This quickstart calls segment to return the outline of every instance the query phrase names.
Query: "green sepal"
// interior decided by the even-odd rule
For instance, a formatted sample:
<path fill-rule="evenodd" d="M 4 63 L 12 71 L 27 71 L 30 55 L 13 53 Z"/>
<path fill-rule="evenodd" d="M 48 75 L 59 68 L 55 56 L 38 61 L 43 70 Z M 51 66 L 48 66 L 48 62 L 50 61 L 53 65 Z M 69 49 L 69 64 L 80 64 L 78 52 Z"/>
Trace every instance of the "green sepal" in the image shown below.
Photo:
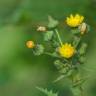
<path fill-rule="evenodd" d="M 48 22 L 49 20 L 48 25 L 49 30 L 51 28 L 52 29 L 56 27 L 58 27 L 56 26 L 60 23 L 58 21 L 54 19 L 50 16 L 48 16 Z"/>

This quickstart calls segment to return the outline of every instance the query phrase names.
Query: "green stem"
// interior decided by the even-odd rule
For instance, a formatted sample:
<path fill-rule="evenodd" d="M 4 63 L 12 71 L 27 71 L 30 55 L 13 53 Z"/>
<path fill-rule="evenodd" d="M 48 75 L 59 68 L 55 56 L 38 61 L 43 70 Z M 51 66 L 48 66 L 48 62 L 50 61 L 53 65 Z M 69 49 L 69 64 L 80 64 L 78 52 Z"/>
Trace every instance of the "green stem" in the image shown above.
<path fill-rule="evenodd" d="M 54 57 L 60 58 L 60 57 L 48 52 L 45 52 L 44 54 Z"/>
<path fill-rule="evenodd" d="M 58 38 L 60 44 L 62 47 L 63 44 L 58 31 L 59 30 L 55 29 L 56 34 Z"/>
<path fill-rule="evenodd" d="M 72 86 L 72 91 L 74 96 L 85 96 L 84 93 L 84 89 L 83 91 L 82 85 L 78 86 Z M 72 85 L 74 85 L 74 77 L 72 75 L 71 82 L 72 80 Z M 78 90 L 79 91 L 74 91 L 74 90 Z"/>
<path fill-rule="evenodd" d="M 84 96 L 84 94 L 82 86 L 80 86 L 80 90 L 81 94 L 79 95 Z"/>

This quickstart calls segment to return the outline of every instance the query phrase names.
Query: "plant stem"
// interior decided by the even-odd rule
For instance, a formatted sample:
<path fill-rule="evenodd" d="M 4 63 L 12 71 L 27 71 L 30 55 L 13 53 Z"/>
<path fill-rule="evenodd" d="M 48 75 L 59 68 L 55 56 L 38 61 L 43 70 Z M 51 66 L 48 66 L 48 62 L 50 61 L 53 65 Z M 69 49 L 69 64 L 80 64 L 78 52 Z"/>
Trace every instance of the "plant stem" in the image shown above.
<path fill-rule="evenodd" d="M 78 86 L 73 87 L 75 86 L 72 87 L 72 91 L 74 96 L 85 96 L 84 93 L 84 89 L 83 91 L 82 85 Z M 72 80 L 72 85 L 75 85 L 74 84 L 74 80 L 72 79 L 74 79 L 72 75 L 71 82 Z M 73 91 L 74 90 L 79 90 L 77 91 Z"/>
<path fill-rule="evenodd" d="M 48 52 L 45 52 L 44 54 L 54 57 L 60 58 L 60 57 Z"/>
<path fill-rule="evenodd" d="M 59 30 L 55 29 L 56 34 L 58 38 L 60 44 L 62 47 L 63 44 L 58 31 Z"/>

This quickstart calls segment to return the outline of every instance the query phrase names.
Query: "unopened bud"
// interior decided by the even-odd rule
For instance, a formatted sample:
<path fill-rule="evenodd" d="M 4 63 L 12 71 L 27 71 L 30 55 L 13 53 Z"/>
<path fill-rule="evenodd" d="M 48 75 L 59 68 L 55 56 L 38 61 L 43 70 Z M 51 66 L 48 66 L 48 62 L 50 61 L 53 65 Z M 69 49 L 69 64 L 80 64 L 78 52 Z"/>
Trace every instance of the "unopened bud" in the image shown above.
<path fill-rule="evenodd" d="M 34 42 L 32 41 L 27 41 L 26 44 L 27 47 L 30 48 L 34 48 L 35 46 Z"/>
<path fill-rule="evenodd" d="M 39 26 L 37 29 L 37 31 L 44 32 L 46 31 L 46 27 L 44 26 Z"/>
<path fill-rule="evenodd" d="M 86 23 L 82 23 L 79 27 L 79 29 L 81 33 L 82 36 L 87 30 L 87 24 Z"/>

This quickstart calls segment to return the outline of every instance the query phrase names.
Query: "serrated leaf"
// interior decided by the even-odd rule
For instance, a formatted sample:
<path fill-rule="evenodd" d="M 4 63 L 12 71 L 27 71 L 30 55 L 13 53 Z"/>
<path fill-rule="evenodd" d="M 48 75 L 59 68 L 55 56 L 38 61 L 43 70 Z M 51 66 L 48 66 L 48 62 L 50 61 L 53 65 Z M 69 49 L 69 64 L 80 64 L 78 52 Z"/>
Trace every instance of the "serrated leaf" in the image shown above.
<path fill-rule="evenodd" d="M 81 79 L 79 80 L 73 84 L 73 87 L 79 86 L 83 84 L 86 80 L 85 79 Z"/>
<path fill-rule="evenodd" d="M 59 42 L 55 39 L 53 38 L 51 42 L 52 42 L 53 47 L 57 48 L 59 46 Z"/>
<path fill-rule="evenodd" d="M 50 96 L 58 96 L 58 94 L 53 92 L 51 89 L 50 91 L 48 90 L 43 88 L 37 87 L 36 87 L 39 91 L 43 92 L 45 95 Z"/>
<path fill-rule="evenodd" d="M 68 70 L 60 76 L 55 80 L 54 79 L 54 83 L 59 81 L 63 79 L 72 75 L 73 70 L 69 70 L 68 72 Z"/>
<path fill-rule="evenodd" d="M 49 20 L 48 27 L 51 28 L 55 28 L 58 24 L 59 22 L 51 17 L 52 16 L 48 16 L 48 22 Z"/>
<path fill-rule="evenodd" d="M 66 67 L 67 67 L 67 63 L 63 64 L 65 63 L 63 63 L 59 60 L 55 60 L 54 64 L 58 70 L 60 70 Z"/>
<path fill-rule="evenodd" d="M 40 55 L 44 53 L 44 49 L 43 45 L 39 44 L 37 44 L 35 48 L 36 49 L 33 49 L 34 56 L 35 55 Z"/>
<path fill-rule="evenodd" d="M 56 60 L 54 63 L 54 64 L 60 73 L 65 75 L 69 76 L 69 75 L 71 71 L 70 66 L 71 68 L 70 64 L 66 63 L 62 63 L 60 60 Z"/>
<path fill-rule="evenodd" d="M 53 35 L 53 31 L 47 31 L 44 35 L 44 41 L 50 41 L 52 39 Z"/>

